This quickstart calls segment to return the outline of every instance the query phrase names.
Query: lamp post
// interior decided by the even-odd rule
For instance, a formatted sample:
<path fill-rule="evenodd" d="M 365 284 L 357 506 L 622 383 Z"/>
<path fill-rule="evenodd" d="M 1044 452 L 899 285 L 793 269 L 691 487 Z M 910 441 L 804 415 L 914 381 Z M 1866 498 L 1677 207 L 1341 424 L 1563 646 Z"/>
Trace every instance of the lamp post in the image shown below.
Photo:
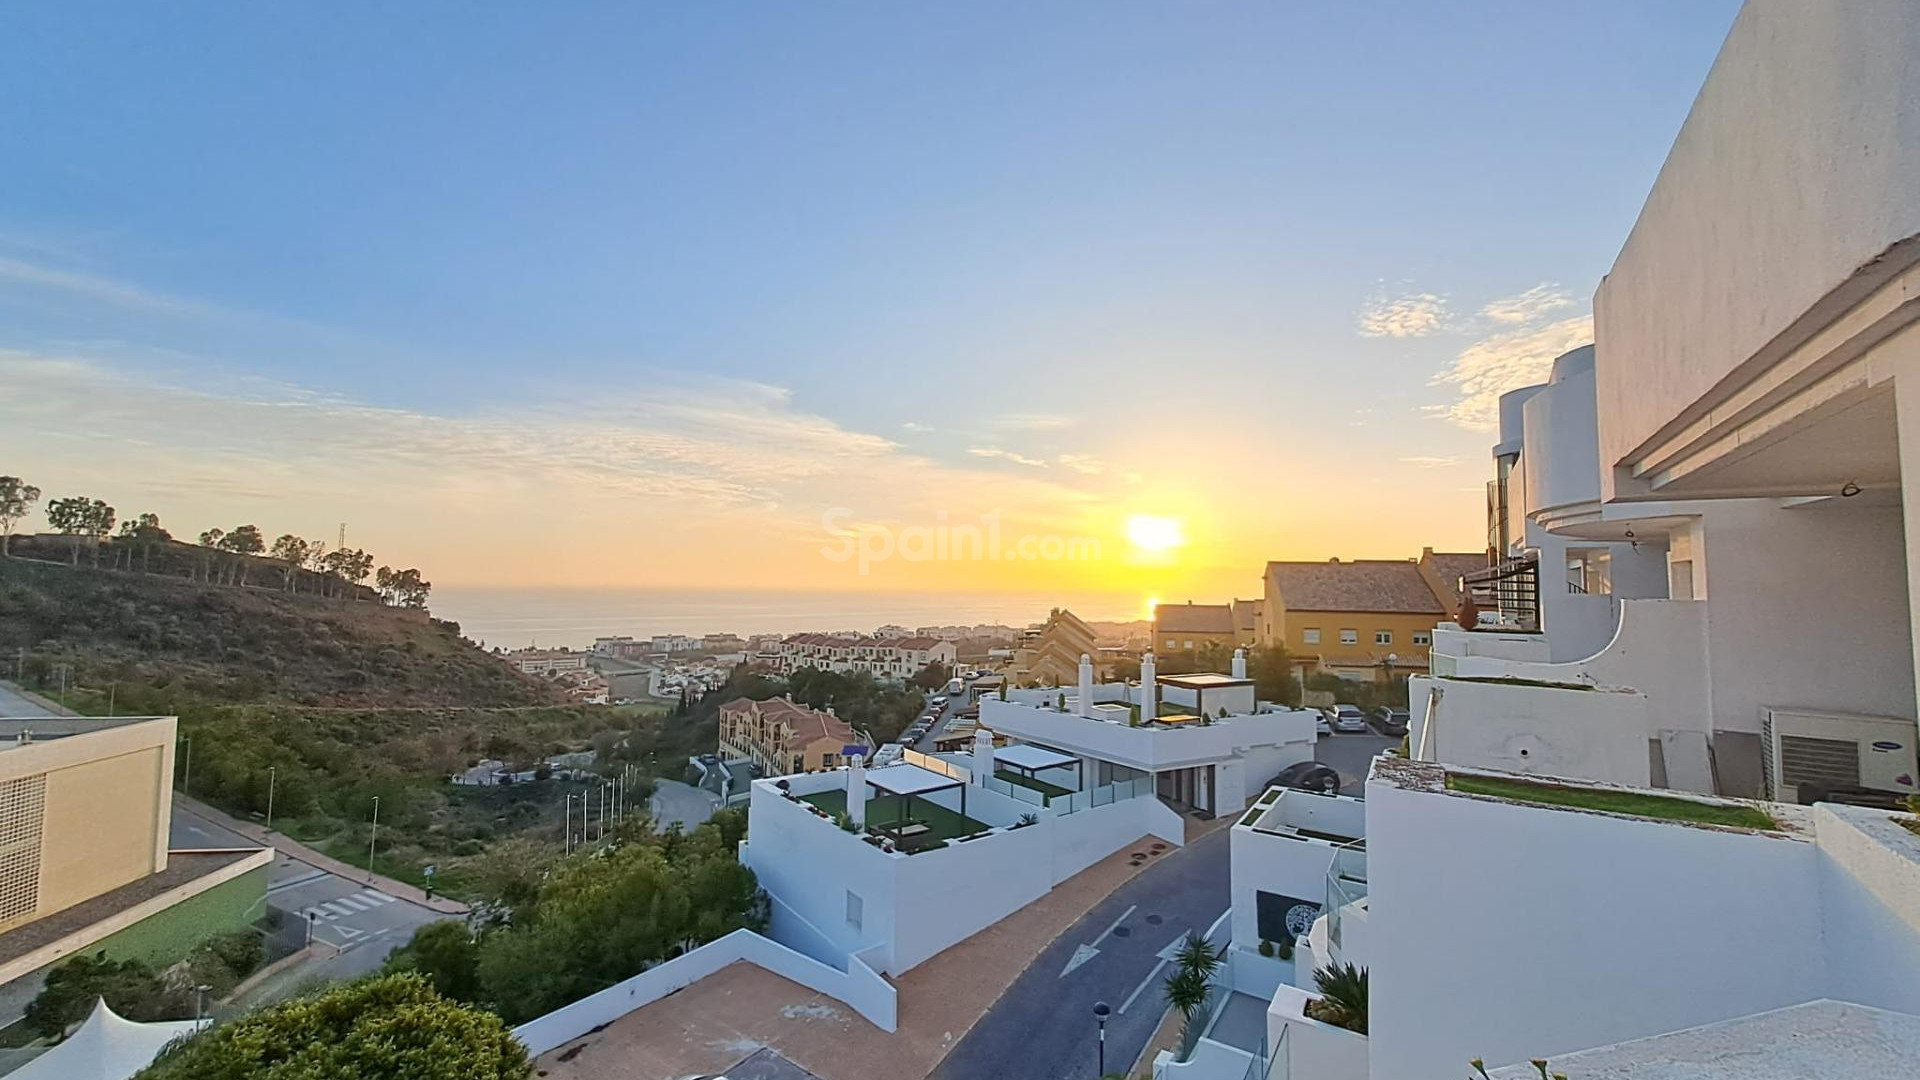
<path fill-rule="evenodd" d="M 1107 1003 L 1103 1001 L 1097 1001 L 1093 1007 L 1093 1013 L 1098 1026 L 1098 1050 L 1096 1078 L 1105 1076 L 1104 1060 L 1105 1030 L 1111 1010 Z"/>
<path fill-rule="evenodd" d="M 204 1019 L 205 1014 L 205 1001 L 206 995 L 211 989 L 210 985 L 202 984 L 194 987 L 197 995 L 196 1020 Z"/>
<path fill-rule="evenodd" d="M 276 767 L 269 766 L 269 790 L 267 799 L 266 818 L 266 828 L 270 833 L 272 828 L 274 799 L 276 778 Z"/>
<path fill-rule="evenodd" d="M 372 810 L 372 827 L 370 836 L 368 866 L 367 870 L 368 880 L 370 884 L 374 876 L 374 862 L 377 838 L 379 796 L 375 795 L 373 799 Z"/>
<path fill-rule="evenodd" d="M 191 749 L 191 736 L 183 736 L 181 741 L 184 745 L 184 755 L 182 787 L 182 792 L 190 795 Z"/>

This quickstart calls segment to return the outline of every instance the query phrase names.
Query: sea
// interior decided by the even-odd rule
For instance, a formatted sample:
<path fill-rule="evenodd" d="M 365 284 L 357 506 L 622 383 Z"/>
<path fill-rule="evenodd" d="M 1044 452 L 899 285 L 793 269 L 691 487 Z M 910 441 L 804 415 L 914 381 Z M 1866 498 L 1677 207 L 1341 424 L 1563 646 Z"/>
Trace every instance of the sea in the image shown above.
<path fill-rule="evenodd" d="M 875 591 L 863 592 L 630 588 L 535 588 L 435 586 L 430 602 L 434 616 L 459 622 L 463 635 L 487 647 L 587 647 L 598 637 L 624 635 L 641 638 L 664 634 L 828 632 L 842 630 L 869 632 L 882 625 L 920 626 L 991 623 L 1019 627 L 1044 620 L 1052 607 L 1066 607 L 1083 619 L 1126 621 L 1144 618 L 1147 600 L 1137 593 L 1018 594 L 969 591 L 933 592 Z"/>

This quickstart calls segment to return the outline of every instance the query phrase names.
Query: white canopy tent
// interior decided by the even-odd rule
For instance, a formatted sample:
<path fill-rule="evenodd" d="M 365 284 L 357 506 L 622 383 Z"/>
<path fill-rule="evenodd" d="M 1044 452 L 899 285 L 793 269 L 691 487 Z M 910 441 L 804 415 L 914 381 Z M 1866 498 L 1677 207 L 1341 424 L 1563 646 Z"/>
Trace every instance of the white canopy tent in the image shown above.
<path fill-rule="evenodd" d="M 68 1038 L 9 1075 L 10 1080 L 127 1080 L 150 1064 L 162 1048 L 175 1039 L 201 1029 L 208 1021 L 137 1022 L 125 1019 L 113 1012 L 101 998 L 89 1016 Z"/>

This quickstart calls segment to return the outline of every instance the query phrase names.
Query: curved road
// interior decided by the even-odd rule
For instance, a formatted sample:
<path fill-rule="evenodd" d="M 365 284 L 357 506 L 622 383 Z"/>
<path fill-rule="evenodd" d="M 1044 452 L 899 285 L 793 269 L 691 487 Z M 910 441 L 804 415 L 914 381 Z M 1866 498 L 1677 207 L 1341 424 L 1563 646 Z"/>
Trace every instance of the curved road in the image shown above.
<path fill-rule="evenodd" d="M 1097 1029 L 1091 1009 L 1100 1000 L 1115 1010 L 1107 1026 L 1106 1071 L 1127 1071 L 1153 1034 L 1167 1007 L 1161 987 L 1168 970 L 1158 957 L 1192 930 L 1205 933 L 1229 907 L 1229 829 L 1221 826 L 1190 845 L 1163 856 L 1104 900 L 1044 950 L 935 1069 L 929 1080 L 988 1080 L 1023 1077 L 1075 1080 L 1096 1077 Z"/>

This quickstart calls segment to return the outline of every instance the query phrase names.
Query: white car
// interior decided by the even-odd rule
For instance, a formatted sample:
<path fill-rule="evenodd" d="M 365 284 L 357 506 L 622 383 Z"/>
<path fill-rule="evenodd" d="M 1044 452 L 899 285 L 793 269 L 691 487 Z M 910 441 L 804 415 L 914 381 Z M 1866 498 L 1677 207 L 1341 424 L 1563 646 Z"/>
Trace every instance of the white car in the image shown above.
<path fill-rule="evenodd" d="M 931 699 L 930 704 L 937 709 L 945 706 L 948 702 L 948 698 L 944 696 L 936 696 Z"/>
<path fill-rule="evenodd" d="M 1321 708 L 1315 710 L 1315 726 L 1317 735 L 1331 735 L 1331 731 L 1329 710 Z"/>
<path fill-rule="evenodd" d="M 1365 715 L 1357 706 L 1350 704 L 1336 704 L 1331 722 L 1332 729 L 1337 732 L 1346 733 L 1365 733 L 1368 729 Z"/>

